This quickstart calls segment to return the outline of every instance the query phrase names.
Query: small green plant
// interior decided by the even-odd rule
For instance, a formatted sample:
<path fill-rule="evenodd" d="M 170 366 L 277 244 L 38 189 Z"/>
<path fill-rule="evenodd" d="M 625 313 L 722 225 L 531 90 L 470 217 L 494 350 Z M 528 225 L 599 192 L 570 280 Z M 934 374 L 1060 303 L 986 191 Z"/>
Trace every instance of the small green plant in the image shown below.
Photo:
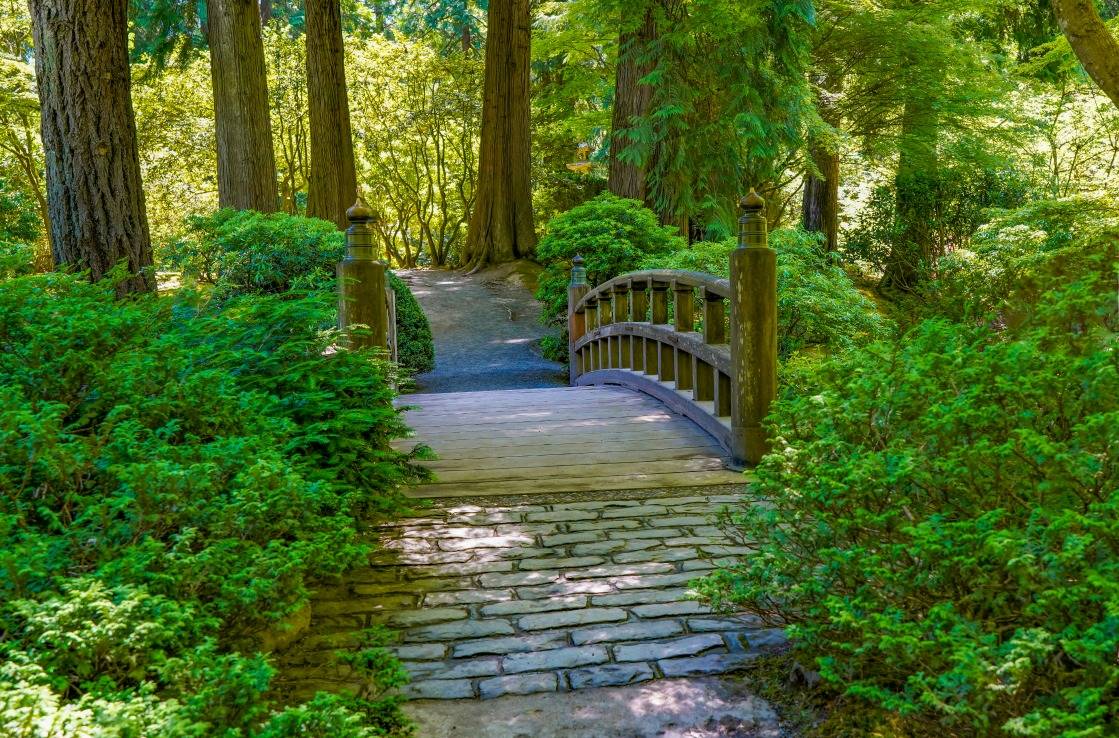
<path fill-rule="evenodd" d="M 567 314 L 567 290 L 572 259 L 577 255 L 583 255 L 589 283 L 593 286 L 624 272 L 636 269 L 644 258 L 684 248 L 685 243 L 672 228 L 659 225 L 656 215 L 635 200 L 624 199 L 605 193 L 555 217 L 547 224 L 546 233 L 537 246 L 537 256 L 545 266 L 536 295 L 544 304 L 542 319 L 552 321 Z"/>
<path fill-rule="evenodd" d="M 399 364 L 415 373 L 431 372 L 435 367 L 434 343 L 429 321 L 415 297 L 406 283 L 393 273 L 388 272 L 388 282 L 396 297 L 396 316 L 398 355 Z"/>
<path fill-rule="evenodd" d="M 541 350 L 546 357 L 559 361 L 567 361 L 566 315 L 567 307 L 567 289 L 572 261 L 577 254 L 583 256 L 589 283 L 593 286 L 624 272 L 636 269 L 641 260 L 653 254 L 662 254 L 684 247 L 685 243 L 672 228 L 659 225 L 656 215 L 639 202 L 604 193 L 552 218 L 537 248 L 537 256 L 545 266 L 539 278 L 536 296 L 543 303 L 541 321 L 562 328 L 563 335 L 542 341 Z"/>

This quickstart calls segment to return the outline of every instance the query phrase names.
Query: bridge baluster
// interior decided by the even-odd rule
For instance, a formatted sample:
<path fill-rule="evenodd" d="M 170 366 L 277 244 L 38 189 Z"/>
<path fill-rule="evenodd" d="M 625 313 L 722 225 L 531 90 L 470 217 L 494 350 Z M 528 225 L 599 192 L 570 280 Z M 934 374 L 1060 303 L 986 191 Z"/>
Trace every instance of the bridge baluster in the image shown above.
<path fill-rule="evenodd" d="M 703 301 L 703 332 L 704 342 L 708 344 L 721 344 L 726 343 L 725 306 L 723 297 L 701 287 L 700 294 Z"/>
<path fill-rule="evenodd" d="M 730 383 L 733 452 L 739 460 L 757 464 L 768 449 L 762 423 L 776 394 L 777 339 L 776 252 L 767 245 L 767 222 L 765 214 L 765 201 L 752 190 L 740 203 L 743 213 L 739 220 L 738 248 L 730 255 L 731 313 L 732 318 L 731 347 L 732 374 Z"/>
<path fill-rule="evenodd" d="M 630 292 L 631 288 L 629 282 L 624 282 L 613 287 L 614 301 L 614 314 L 616 322 L 622 323 L 630 322 Z M 618 360 L 617 367 L 628 369 L 632 367 L 632 343 L 633 339 L 631 335 L 622 335 L 617 337 L 618 347 Z"/>
<path fill-rule="evenodd" d="M 673 285 L 674 297 L 674 327 L 677 332 L 694 332 L 694 295 L 692 286 L 678 281 Z M 677 390 L 688 390 L 693 388 L 693 364 L 691 355 L 677 347 L 673 350 L 675 364 L 674 371 Z"/>
<path fill-rule="evenodd" d="M 599 327 L 598 321 L 597 298 L 592 295 L 586 299 L 585 306 L 585 310 L 586 330 L 588 334 L 594 333 Z M 598 341 L 592 339 L 585 346 L 587 353 L 585 363 L 588 372 L 598 370 L 600 367 L 598 360 Z"/>
<path fill-rule="evenodd" d="M 724 298 L 706 288 L 701 288 L 699 292 L 703 307 L 703 338 L 706 345 L 726 344 L 725 308 Z M 721 413 L 716 395 L 718 387 L 718 370 L 709 363 L 696 359 L 695 364 L 695 386 L 693 390 L 693 399 L 697 401 L 715 401 L 715 416 L 729 416 L 729 410 Z M 725 396 L 723 399 L 729 401 Z"/>
<path fill-rule="evenodd" d="M 673 349 L 671 345 L 658 341 L 653 341 L 651 353 L 647 342 L 647 366 L 654 366 L 657 371 L 650 372 L 647 367 L 646 372 L 656 374 L 663 381 L 671 381 L 675 379 L 674 372 Z M 668 321 L 667 299 L 668 283 L 660 281 L 652 281 L 652 290 L 651 322 L 655 325 L 667 325 Z"/>
<path fill-rule="evenodd" d="M 631 318 L 633 322 L 648 322 L 648 297 L 647 293 L 648 283 L 644 280 L 635 279 L 631 283 Z M 632 370 L 644 372 L 646 365 L 646 341 L 645 337 L 634 335 L 632 339 Z"/>

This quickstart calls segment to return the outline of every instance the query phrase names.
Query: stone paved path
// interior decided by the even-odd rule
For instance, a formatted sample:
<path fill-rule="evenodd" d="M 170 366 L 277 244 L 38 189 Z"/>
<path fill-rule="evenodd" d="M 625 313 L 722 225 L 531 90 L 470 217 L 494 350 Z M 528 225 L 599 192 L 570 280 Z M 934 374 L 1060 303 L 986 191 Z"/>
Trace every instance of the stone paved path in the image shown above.
<path fill-rule="evenodd" d="M 743 553 L 717 524 L 717 511 L 736 500 L 735 494 L 680 494 L 623 499 L 538 502 L 497 507 L 454 504 L 429 509 L 422 517 L 407 518 L 382 528 L 383 546 L 367 568 L 352 572 L 343 584 L 315 596 L 310 635 L 284 656 L 281 673 L 289 688 L 302 698 L 325 686 L 357 688 L 345 667 L 329 666 L 331 649 L 353 643 L 357 631 L 372 624 L 386 624 L 400 631 L 401 642 L 396 651 L 414 677 L 407 694 L 425 699 L 488 698 L 631 684 L 666 677 L 723 674 L 747 666 L 759 653 L 782 645 L 784 636 L 743 616 L 716 615 L 689 597 L 689 583 L 728 557 Z"/>

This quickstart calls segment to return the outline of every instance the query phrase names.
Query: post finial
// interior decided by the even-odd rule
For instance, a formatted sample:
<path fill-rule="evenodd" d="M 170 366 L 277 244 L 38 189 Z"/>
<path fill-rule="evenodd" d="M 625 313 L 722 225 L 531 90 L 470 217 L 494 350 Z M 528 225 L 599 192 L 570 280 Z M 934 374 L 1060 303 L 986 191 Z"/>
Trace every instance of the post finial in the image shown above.
<path fill-rule="evenodd" d="M 346 212 L 347 219 L 352 223 L 364 223 L 375 219 L 375 213 L 359 194 L 354 204 Z"/>
<path fill-rule="evenodd" d="M 765 210 L 765 202 L 752 187 L 748 195 L 742 198 L 739 204 L 743 212 L 738 221 L 738 248 L 765 248 L 768 244 L 767 232 L 768 226 Z"/>
<path fill-rule="evenodd" d="M 587 276 L 582 255 L 576 255 L 572 261 L 571 280 L 569 286 L 576 287 L 587 286 Z"/>
<path fill-rule="evenodd" d="M 764 209 L 766 205 L 765 200 L 758 194 L 754 188 L 751 188 L 749 193 L 741 199 L 739 204 L 741 209 L 748 213 L 756 212 Z"/>

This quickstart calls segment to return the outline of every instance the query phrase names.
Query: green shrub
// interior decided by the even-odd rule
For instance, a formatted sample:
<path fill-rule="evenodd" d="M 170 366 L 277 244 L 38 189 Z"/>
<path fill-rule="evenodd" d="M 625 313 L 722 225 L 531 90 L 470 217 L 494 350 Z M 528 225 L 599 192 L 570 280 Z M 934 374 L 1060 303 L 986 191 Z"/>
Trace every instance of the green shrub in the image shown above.
<path fill-rule="evenodd" d="M 931 276 L 938 267 L 938 259 L 958 249 L 968 247 L 975 232 L 987 220 L 986 209 L 1016 207 L 1022 203 L 1027 185 L 1013 170 L 967 166 L 958 166 L 940 172 L 938 176 L 926 172 L 908 183 L 911 198 L 931 204 L 927 213 L 920 213 L 921 223 L 915 225 L 929 245 L 931 262 L 912 265 L 925 277 Z M 845 235 L 842 252 L 846 259 L 864 264 L 877 273 L 884 273 L 898 243 L 910 229 L 905 219 L 914 215 L 899 212 L 895 183 L 874 188 L 866 207 L 861 210 L 853 227 Z"/>
<path fill-rule="evenodd" d="M 35 267 L 36 255 L 34 246 L 30 243 L 17 241 L 6 241 L 0 237 L 0 280 L 4 280 L 35 273 Z"/>
<path fill-rule="evenodd" d="M 215 284 L 222 295 L 283 293 L 295 286 L 327 288 L 335 284 L 337 264 L 345 253 L 345 237 L 331 222 L 281 213 L 263 214 L 258 212 L 223 209 L 210 216 L 190 218 L 188 234 L 168 246 L 164 259 L 165 267 L 182 273 L 185 278 Z M 389 282 L 397 296 L 397 334 L 400 365 L 416 374 L 434 369 L 434 349 L 431 332 L 426 316 L 405 283 L 390 273 Z"/>
<path fill-rule="evenodd" d="M 7 181 L 0 179 L 0 241 L 33 243 L 42 237 L 42 225 L 36 204 L 27 193 L 10 185 Z"/>
<path fill-rule="evenodd" d="M 435 369 L 435 361 L 433 337 L 428 319 L 406 283 L 390 271 L 387 279 L 396 296 L 396 314 L 398 361 L 400 365 L 415 373 L 425 373 Z"/>
<path fill-rule="evenodd" d="M 897 343 L 877 343 L 818 364 L 800 378 L 811 390 L 783 395 L 770 417 L 775 449 L 758 468 L 749 503 L 731 514 L 754 553 L 706 580 L 701 591 L 717 603 L 734 602 L 774 623 L 786 624 L 801 654 L 813 658 L 824 679 L 850 699 L 959 736 L 1106 736 L 1119 724 L 1119 584 L 1119 354 L 1115 349 L 1115 268 L 1118 231 L 1069 246 L 1081 257 L 1063 258 L 1057 275 L 1048 259 L 1015 265 L 1040 288 L 1028 318 L 1014 327 L 973 316 L 961 324 L 934 318 L 917 324 Z"/>
<path fill-rule="evenodd" d="M 798 230 L 785 229 L 770 233 L 770 246 L 777 251 L 778 327 L 778 345 L 780 358 L 787 359 L 797 352 L 812 347 L 835 350 L 853 347 L 885 335 L 889 326 L 879 315 L 873 303 L 858 291 L 842 268 L 832 262 L 824 251 L 817 236 Z M 700 242 L 668 254 L 644 258 L 640 264 L 640 269 L 672 269 L 702 272 L 725 277 L 729 276 L 729 255 L 736 247 L 735 238 L 720 242 Z"/>
<path fill-rule="evenodd" d="M 624 199 L 605 193 L 555 217 L 547 224 L 546 233 L 537 246 L 537 256 L 546 267 L 539 278 L 536 297 L 543 302 L 542 319 L 547 322 L 566 319 L 568 286 L 572 259 L 578 254 L 584 258 L 589 283 L 594 286 L 619 274 L 636 269 L 642 260 L 650 256 L 684 248 L 686 243 L 675 232 L 674 228 L 659 225 L 656 215 L 635 200 Z"/>
<path fill-rule="evenodd" d="M 172 297 L 148 296 L 116 303 L 111 284 L 90 284 L 78 276 L 47 274 L 0 281 L 0 663 L 0 734 L 52 735 L 24 719 L 34 715 L 59 715 L 67 729 L 55 727 L 56 735 L 256 735 L 271 719 L 266 695 L 272 671 L 263 657 L 238 655 L 228 649 L 306 604 L 308 584 L 364 560 L 369 548 L 358 535 L 359 521 L 399 509 L 398 485 L 419 475 L 409 457 L 390 450 L 389 441 L 406 431 L 393 406 L 386 365 L 363 352 L 326 352 L 334 340 L 335 296 L 329 292 L 292 292 L 276 295 L 236 295 L 217 301 L 187 289 Z M 358 713 L 374 703 L 347 702 Z"/>
<path fill-rule="evenodd" d="M 10 187 L 6 181 L 0 179 L 0 279 L 7 279 L 40 271 L 50 266 L 50 253 L 38 253 L 35 245 L 42 237 L 42 228 L 37 208 L 31 198 L 21 190 Z"/>
<path fill-rule="evenodd" d="M 1107 198 L 1070 198 L 1063 200 L 1042 200 L 1014 210 L 994 211 L 991 221 L 977 231 L 971 248 L 941 260 L 939 275 L 923 292 L 924 312 L 962 321 L 994 319 L 1013 328 L 1040 323 L 1075 334 L 1094 326 L 1115 332 L 1119 327 L 1100 323 L 1114 316 L 1114 310 L 1101 310 L 1096 296 L 1116 282 L 1116 235 L 1119 231 L 1119 207 Z M 1058 303 L 1040 299 L 1055 289 L 1066 296 Z M 1070 295 L 1077 285 L 1082 297 L 1077 308 Z"/>

